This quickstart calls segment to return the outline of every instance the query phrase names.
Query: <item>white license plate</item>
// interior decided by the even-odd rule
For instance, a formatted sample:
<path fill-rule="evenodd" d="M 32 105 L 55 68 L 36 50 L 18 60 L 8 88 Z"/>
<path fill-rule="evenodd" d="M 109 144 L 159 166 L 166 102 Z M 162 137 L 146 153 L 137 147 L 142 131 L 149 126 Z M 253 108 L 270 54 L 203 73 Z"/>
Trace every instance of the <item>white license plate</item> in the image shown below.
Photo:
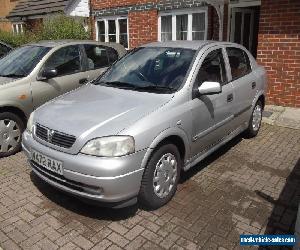
<path fill-rule="evenodd" d="M 47 169 L 47 170 L 51 171 L 60 175 L 63 175 L 63 166 L 62 162 L 55 160 L 36 151 L 32 151 L 32 155 L 31 156 L 32 160 L 40 166 Z"/>

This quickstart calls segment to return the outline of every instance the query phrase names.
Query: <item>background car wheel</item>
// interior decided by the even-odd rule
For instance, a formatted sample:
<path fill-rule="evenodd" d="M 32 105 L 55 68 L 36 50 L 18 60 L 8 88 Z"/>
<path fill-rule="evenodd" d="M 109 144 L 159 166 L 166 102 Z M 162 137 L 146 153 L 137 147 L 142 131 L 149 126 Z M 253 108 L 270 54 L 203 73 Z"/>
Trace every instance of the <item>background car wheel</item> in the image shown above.
<path fill-rule="evenodd" d="M 249 138 L 255 137 L 258 133 L 261 126 L 262 117 L 263 107 L 261 101 L 257 101 L 253 110 L 249 123 L 249 125 L 246 131 L 245 132 L 245 136 Z"/>
<path fill-rule="evenodd" d="M 139 202 L 147 208 L 156 209 L 162 206 L 171 200 L 174 195 L 176 191 L 178 182 L 180 177 L 180 173 L 182 166 L 182 161 L 180 155 L 176 146 L 172 144 L 166 144 L 156 150 L 153 154 L 145 169 L 142 180 L 139 194 L 138 198 Z"/>
<path fill-rule="evenodd" d="M 0 158 L 12 155 L 20 151 L 21 147 L 21 140 L 22 134 L 24 130 L 24 124 L 22 120 L 16 115 L 12 113 L 8 112 L 3 112 L 5 113 L 0 113 Z"/>

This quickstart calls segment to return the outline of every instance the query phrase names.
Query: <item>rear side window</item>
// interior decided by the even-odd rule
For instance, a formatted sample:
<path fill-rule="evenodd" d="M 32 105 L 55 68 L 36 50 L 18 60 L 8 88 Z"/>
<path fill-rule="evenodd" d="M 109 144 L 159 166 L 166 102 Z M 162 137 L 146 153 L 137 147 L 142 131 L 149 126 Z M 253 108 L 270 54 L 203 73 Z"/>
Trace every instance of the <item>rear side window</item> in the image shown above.
<path fill-rule="evenodd" d="M 53 68 L 57 70 L 58 76 L 68 75 L 69 74 L 73 74 L 80 71 L 81 70 L 81 66 L 80 51 L 78 46 L 77 45 L 74 45 L 70 46 L 64 47 L 56 51 L 51 55 L 47 61 L 44 66 L 44 68 Z"/>
<path fill-rule="evenodd" d="M 110 66 L 108 51 L 106 47 L 99 45 L 86 44 L 84 47 L 87 57 L 87 66 L 88 70 L 92 70 L 101 68 Z"/>
<path fill-rule="evenodd" d="M 251 72 L 251 68 L 250 61 L 246 52 L 241 49 L 237 48 L 229 47 L 230 48 L 226 48 L 228 56 L 231 69 L 232 79 L 233 80 L 235 80 L 244 76 L 250 73 Z"/>
<path fill-rule="evenodd" d="M 209 53 L 204 60 L 199 70 L 198 75 L 198 81 L 197 81 L 200 85 L 204 82 L 207 81 L 214 82 L 218 82 L 222 85 L 223 85 L 227 83 L 227 78 L 226 74 L 225 63 L 223 58 L 222 49 L 218 49 Z"/>

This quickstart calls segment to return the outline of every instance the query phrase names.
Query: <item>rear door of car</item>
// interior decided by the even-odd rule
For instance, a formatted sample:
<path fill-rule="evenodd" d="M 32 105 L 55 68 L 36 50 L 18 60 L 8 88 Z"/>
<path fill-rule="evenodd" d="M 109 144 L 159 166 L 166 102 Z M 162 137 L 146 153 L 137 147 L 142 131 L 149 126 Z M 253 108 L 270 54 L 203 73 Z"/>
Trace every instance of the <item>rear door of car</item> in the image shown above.
<path fill-rule="evenodd" d="M 107 68 L 117 60 L 118 60 L 120 56 L 118 53 L 118 51 L 111 47 L 95 44 L 85 44 L 82 46 L 84 59 L 85 63 L 84 64 L 86 76 L 89 81 L 94 79 L 101 75 Z"/>
<path fill-rule="evenodd" d="M 46 102 L 58 96 L 82 86 L 82 84 L 86 82 L 86 74 L 83 70 L 83 62 L 82 53 L 80 49 L 79 45 L 70 45 L 60 48 L 52 53 L 41 68 L 39 75 L 36 81 L 32 82 L 32 93 L 33 103 L 34 109 Z M 40 75 L 45 68 L 53 68 L 57 70 L 57 76 L 50 79 L 43 79 Z"/>
<path fill-rule="evenodd" d="M 255 97 L 258 88 L 257 83 L 256 75 L 252 70 L 250 61 L 248 55 L 245 50 L 237 47 L 231 47 L 226 47 L 226 52 L 228 57 L 228 61 L 230 66 L 231 80 L 234 90 L 233 106 L 234 110 L 234 114 L 237 126 L 244 122 L 248 121 L 250 117 L 252 103 Z"/>

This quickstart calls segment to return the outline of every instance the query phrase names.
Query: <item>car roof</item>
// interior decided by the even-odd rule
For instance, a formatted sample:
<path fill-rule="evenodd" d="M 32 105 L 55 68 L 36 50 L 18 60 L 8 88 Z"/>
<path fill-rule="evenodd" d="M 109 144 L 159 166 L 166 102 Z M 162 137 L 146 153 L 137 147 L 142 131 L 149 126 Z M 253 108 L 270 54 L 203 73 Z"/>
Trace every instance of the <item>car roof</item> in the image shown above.
<path fill-rule="evenodd" d="M 51 48 L 58 48 L 63 47 L 68 45 L 72 45 L 89 44 L 101 45 L 113 48 L 119 53 L 119 57 L 121 57 L 127 53 L 125 47 L 118 43 L 103 42 L 99 42 L 91 40 L 49 40 L 47 41 L 41 41 L 24 45 L 25 46 L 41 46 Z"/>
<path fill-rule="evenodd" d="M 84 44 L 101 44 L 105 45 L 114 44 L 116 43 L 110 43 L 100 42 L 89 40 L 43 40 L 45 41 L 34 42 L 36 43 L 25 44 L 27 45 L 42 46 L 47 47 L 51 47 L 51 48 L 64 45 Z"/>
<path fill-rule="evenodd" d="M 198 50 L 207 45 L 222 45 L 238 46 L 240 46 L 234 43 L 217 41 L 209 40 L 198 40 L 188 41 L 184 40 L 186 41 L 173 41 L 159 42 L 155 42 L 143 45 L 140 47 L 162 47 L 177 48 L 181 48 Z"/>

